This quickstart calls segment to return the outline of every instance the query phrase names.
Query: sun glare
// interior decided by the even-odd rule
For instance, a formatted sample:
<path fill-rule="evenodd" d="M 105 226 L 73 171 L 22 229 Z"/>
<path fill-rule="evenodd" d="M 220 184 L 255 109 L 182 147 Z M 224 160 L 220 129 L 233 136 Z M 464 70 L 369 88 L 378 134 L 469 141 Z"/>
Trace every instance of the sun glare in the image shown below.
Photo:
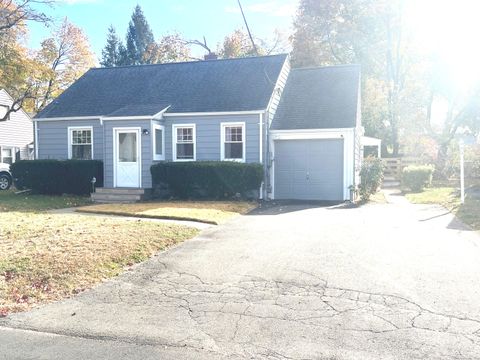
<path fill-rule="evenodd" d="M 408 0 L 406 10 L 406 20 L 413 32 L 415 41 L 420 48 L 435 55 L 449 67 L 448 71 L 453 80 L 458 91 L 467 91 L 473 86 L 480 81 L 480 48 L 479 44 L 480 26 L 478 19 L 480 12 L 480 0 Z"/>

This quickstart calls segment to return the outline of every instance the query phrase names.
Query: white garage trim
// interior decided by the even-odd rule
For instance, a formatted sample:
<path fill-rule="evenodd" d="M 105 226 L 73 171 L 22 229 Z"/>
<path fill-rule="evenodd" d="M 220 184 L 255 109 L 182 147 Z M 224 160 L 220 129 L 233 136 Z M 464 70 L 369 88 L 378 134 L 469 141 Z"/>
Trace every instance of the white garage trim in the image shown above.
<path fill-rule="evenodd" d="M 272 130 L 270 132 L 270 146 L 272 153 L 272 159 L 270 171 L 271 189 L 270 199 L 275 200 L 275 140 L 292 140 L 325 139 L 344 139 L 344 157 L 343 180 L 343 188 L 344 200 L 350 200 L 350 186 L 354 185 L 355 163 L 355 139 L 354 128 L 339 128 L 337 129 L 318 129 Z"/>

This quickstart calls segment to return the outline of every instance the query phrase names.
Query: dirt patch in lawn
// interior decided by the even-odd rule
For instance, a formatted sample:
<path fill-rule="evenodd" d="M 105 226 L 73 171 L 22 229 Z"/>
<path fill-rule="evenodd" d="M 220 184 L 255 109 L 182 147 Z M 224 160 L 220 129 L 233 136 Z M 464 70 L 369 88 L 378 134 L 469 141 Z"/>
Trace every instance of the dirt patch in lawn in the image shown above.
<path fill-rule="evenodd" d="M 234 202 L 202 201 L 195 202 L 175 201 L 170 201 L 166 202 L 150 202 L 127 204 L 104 204 L 81 207 L 76 210 L 82 212 L 124 216 L 165 219 L 196 221 L 211 224 L 220 224 L 234 217 L 247 213 L 256 208 L 257 204 L 252 202 Z"/>
<path fill-rule="evenodd" d="M 78 217 L 74 214 L 43 214 L 7 212 L 0 215 L 0 316 L 12 312 L 27 310 L 37 304 L 65 298 L 82 291 L 103 280 L 119 274 L 127 267 L 147 259 L 159 251 L 196 235 L 198 230 L 182 226 L 139 221 L 127 221 L 120 219 Z"/>

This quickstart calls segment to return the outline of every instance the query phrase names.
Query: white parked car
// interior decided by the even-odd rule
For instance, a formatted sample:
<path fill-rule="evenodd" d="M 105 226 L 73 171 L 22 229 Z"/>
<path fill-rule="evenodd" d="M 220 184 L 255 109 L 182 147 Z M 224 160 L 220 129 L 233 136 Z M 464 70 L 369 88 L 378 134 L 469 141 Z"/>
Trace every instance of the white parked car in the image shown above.
<path fill-rule="evenodd" d="M 3 190 L 8 190 L 12 184 L 12 176 L 10 172 L 10 168 L 9 164 L 1 163 L 0 164 L 0 191 Z"/>

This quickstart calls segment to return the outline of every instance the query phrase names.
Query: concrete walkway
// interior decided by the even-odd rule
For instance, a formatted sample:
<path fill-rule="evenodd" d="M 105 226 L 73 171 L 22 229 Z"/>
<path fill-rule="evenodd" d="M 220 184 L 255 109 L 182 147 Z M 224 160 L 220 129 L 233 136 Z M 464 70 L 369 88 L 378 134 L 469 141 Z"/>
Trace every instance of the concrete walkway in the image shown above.
<path fill-rule="evenodd" d="M 0 320 L 0 358 L 11 359 L 227 359 L 476 359 L 480 358 L 480 238 L 477 233 L 470 231 L 439 206 L 412 205 L 393 192 L 387 194 L 388 204 L 367 205 L 359 208 L 323 207 L 312 204 L 282 204 L 257 210 L 254 214 L 235 219 L 224 225 L 205 229 L 200 236 L 158 256 L 121 276 L 73 298 Z"/>

